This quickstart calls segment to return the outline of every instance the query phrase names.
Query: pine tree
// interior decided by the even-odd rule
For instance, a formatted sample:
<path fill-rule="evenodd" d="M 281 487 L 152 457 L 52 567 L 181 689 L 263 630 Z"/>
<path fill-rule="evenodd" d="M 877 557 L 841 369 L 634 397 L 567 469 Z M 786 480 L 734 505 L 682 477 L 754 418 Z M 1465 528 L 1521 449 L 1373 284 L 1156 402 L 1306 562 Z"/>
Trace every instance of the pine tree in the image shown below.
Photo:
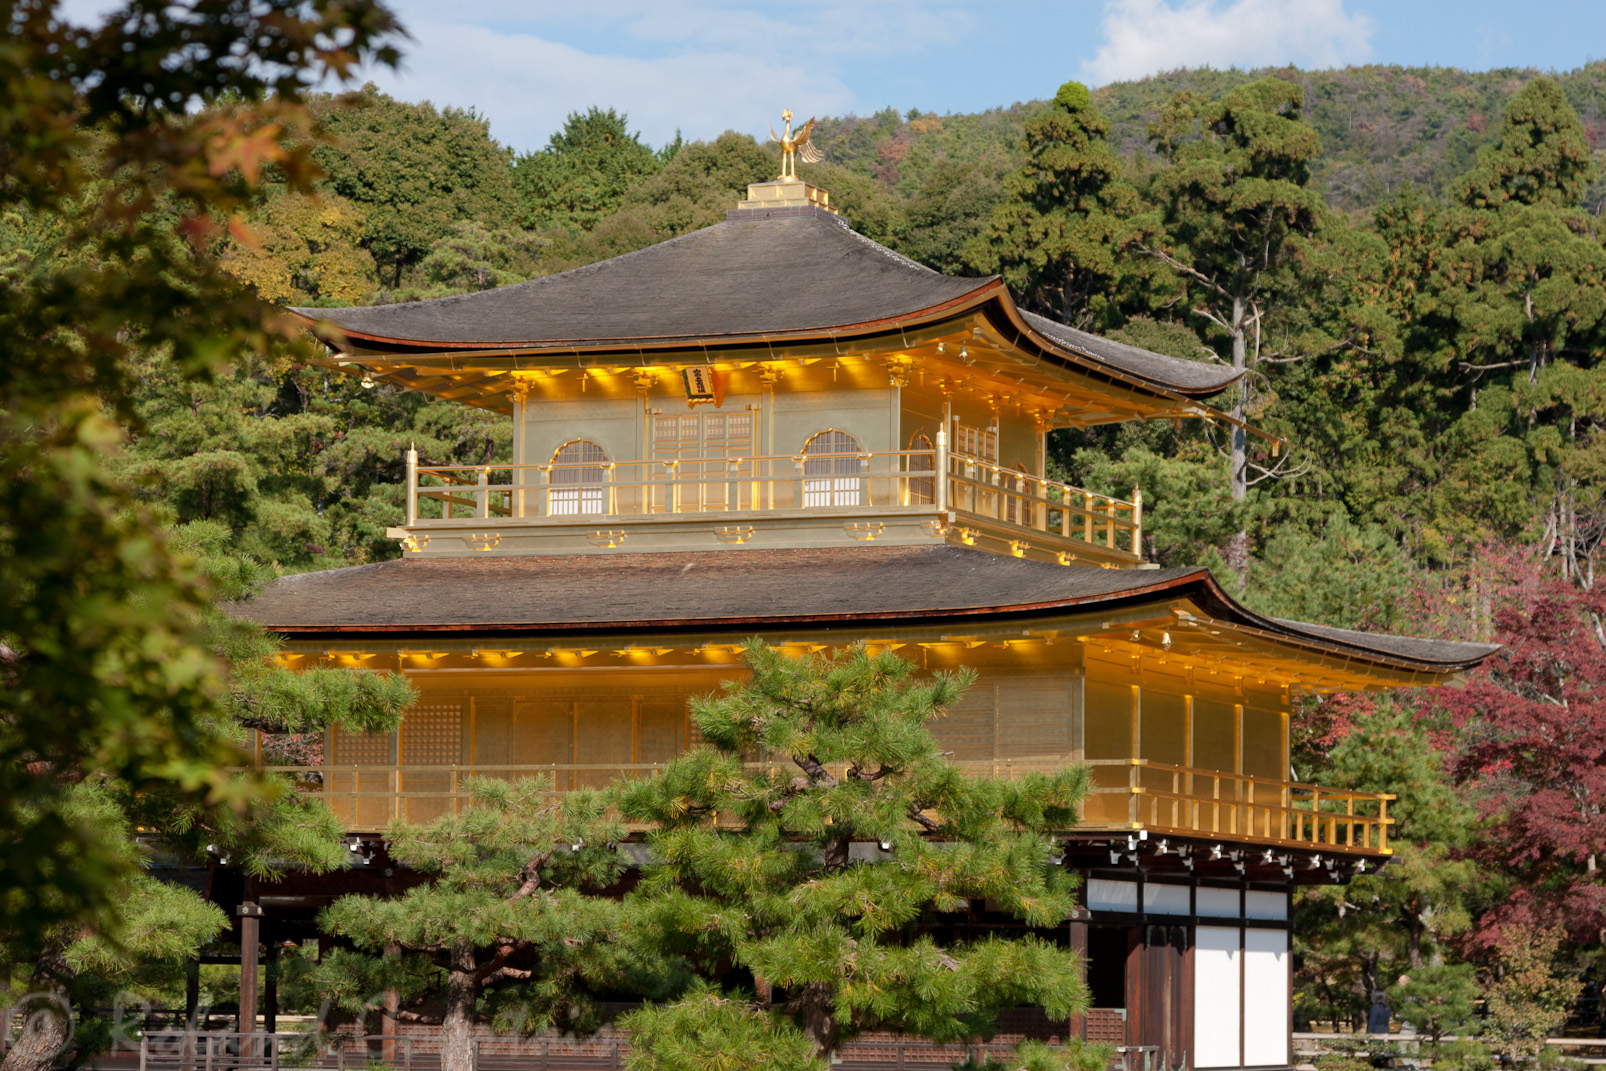
<path fill-rule="evenodd" d="M 469 784 L 471 807 L 426 825 L 393 824 L 385 836 L 393 860 L 429 877 L 394 900 L 348 895 L 328 907 L 319 922 L 327 932 L 350 939 L 361 954 L 330 957 L 320 966 L 315 985 L 348 1005 L 359 1006 L 377 977 L 401 991 L 428 991 L 425 973 L 432 967 L 444 975 L 444 1012 L 439 1023 L 443 1071 L 473 1071 L 475 1022 L 484 1005 L 500 1028 L 530 1033 L 556 1025 L 569 1030 L 594 1029 L 599 1019 L 598 994 L 622 988 L 631 978 L 645 986 L 658 968 L 649 961 L 630 961 L 624 947 L 611 939 L 617 926 L 617 902 L 599 895 L 622 873 L 622 827 L 606 815 L 602 799 L 594 793 L 571 793 L 557 801 L 549 783 L 531 778 L 510 782 L 475 777 Z"/>
<path fill-rule="evenodd" d="M 1071 911 L 1073 880 L 1060 866 L 1053 833 L 1071 826 L 1088 783 L 1084 769 L 1030 775 L 1012 783 L 968 777 L 942 756 L 927 724 L 969 684 L 970 673 L 915 680 L 913 666 L 892 653 L 853 648 L 836 657 L 792 658 L 754 639 L 744 649 L 753 678 L 693 704 L 693 717 L 708 745 L 686 754 L 658 777 L 620 786 L 621 814 L 651 827 L 646 839 L 655 861 L 625 901 L 626 936 L 645 947 L 685 956 L 727 1003 L 709 1019 L 710 989 L 698 989 L 678 1004 L 650 1009 L 624 1021 L 646 1044 L 669 1038 L 682 1057 L 733 1032 L 768 1039 L 778 1067 L 796 1066 L 795 1030 L 802 1030 L 822 1062 L 858 1031 L 879 1026 L 945 1042 L 987 1033 L 998 1008 L 1037 1005 L 1063 1019 L 1087 1004 L 1077 956 L 1041 935 L 989 936 L 943 944 L 922 924 L 985 907 L 1044 931 L 1059 926 Z M 641 1067 L 688 1066 L 667 1058 Z"/>
<path fill-rule="evenodd" d="M 1458 1033 L 1474 1019 L 1480 992 L 1474 964 L 1459 963 L 1416 967 L 1388 990 L 1395 1015 L 1428 1037 L 1433 1050 L 1437 1051 L 1445 1034 Z"/>
<path fill-rule="evenodd" d="M 1349 733 L 1327 751 L 1328 766 L 1315 775 L 1326 786 L 1397 794 L 1389 812 L 1396 822 L 1393 859 L 1377 872 L 1356 875 L 1347 886 L 1311 887 L 1299 896 L 1297 935 L 1306 972 L 1330 991 L 1370 994 L 1401 973 L 1415 972 L 1443 954 L 1447 941 L 1471 927 L 1470 901 L 1479 886 L 1475 865 L 1459 856 L 1477 832 L 1477 812 L 1451 788 L 1445 755 L 1436 747 L 1432 728 L 1412 706 L 1383 702 L 1374 710 L 1356 718 Z"/>
<path fill-rule="evenodd" d="M 1319 153 L 1319 136 L 1302 117 L 1303 94 L 1297 85 L 1271 77 L 1235 88 L 1213 103 L 1188 92 L 1177 95 L 1150 129 L 1150 136 L 1167 165 L 1155 171 L 1146 193 L 1158 211 L 1134 223 L 1134 244 L 1172 272 L 1176 289 L 1163 301 L 1186 308 L 1205 336 L 1222 345 L 1226 362 L 1247 375 L 1232 389 L 1230 415 L 1239 422 L 1250 415 L 1252 392 L 1262 390 L 1260 365 L 1272 359 L 1294 361 L 1334 346 L 1335 341 L 1309 313 L 1325 280 L 1342 272 L 1342 264 L 1325 264 L 1318 239 L 1330 220 L 1319 193 L 1310 187 L 1310 165 Z M 1278 465 L 1252 461 L 1243 427 L 1228 429 L 1229 491 L 1235 501 L 1245 500 L 1250 485 L 1278 473 Z M 1248 532 L 1242 529 L 1230 541 L 1226 558 L 1243 583 L 1248 563 Z"/>
<path fill-rule="evenodd" d="M 1087 88 L 1070 81 L 1059 89 L 1050 107 L 1026 122 L 1023 146 L 1026 162 L 1005 180 L 1006 200 L 992 211 L 989 236 L 966 245 L 967 266 L 982 272 L 999 271 L 1024 307 L 1067 324 L 1089 326 L 1114 286 L 1124 220 L 1138 209 L 1136 190 L 1120 180 L 1125 166 L 1107 141 L 1110 126 L 1093 106 Z"/>

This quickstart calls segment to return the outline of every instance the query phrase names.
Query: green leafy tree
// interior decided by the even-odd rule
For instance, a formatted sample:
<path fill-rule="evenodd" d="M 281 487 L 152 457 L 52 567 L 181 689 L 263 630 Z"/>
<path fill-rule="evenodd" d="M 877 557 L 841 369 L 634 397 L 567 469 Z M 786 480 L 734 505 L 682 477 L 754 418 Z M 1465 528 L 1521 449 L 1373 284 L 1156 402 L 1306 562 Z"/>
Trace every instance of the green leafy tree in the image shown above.
<path fill-rule="evenodd" d="M 540 257 L 548 242 L 529 232 L 485 225 L 473 219 L 455 223 L 450 232 L 435 242 L 421 264 L 422 273 L 430 283 L 454 292 L 482 290 L 527 280 L 538 274 Z"/>
<path fill-rule="evenodd" d="M 1006 782 L 969 778 L 944 758 L 926 725 L 969 684 L 969 673 L 915 680 L 913 666 L 892 654 L 855 647 L 836 657 L 791 658 L 755 639 L 744 647 L 753 678 L 693 704 L 693 717 L 708 745 L 686 754 L 660 776 L 619 786 L 617 800 L 624 818 L 651 826 L 646 839 L 656 861 L 626 900 L 627 935 L 644 947 L 686 956 L 732 1005 L 721 1014 L 722 1028 L 768 1037 L 779 1051 L 794 1052 L 789 1020 L 813 1042 L 817 1061 L 828 1061 L 843 1040 L 874 1026 L 946 1041 L 987 1033 L 1000 1008 L 1032 1004 L 1061 1019 L 1086 1006 L 1078 956 L 1040 935 L 999 936 L 942 944 L 920 928 L 923 919 L 981 904 L 1044 931 L 1060 926 L 1072 907 L 1073 878 L 1059 866 L 1054 832 L 1070 828 L 1087 787 L 1087 771 L 1078 768 Z M 698 989 L 689 1008 L 656 1008 L 643 1014 L 644 1035 L 672 1038 L 680 1061 L 715 1058 L 698 1045 L 717 1043 L 721 1031 L 698 1032 L 692 1019 L 711 991 Z"/>
<path fill-rule="evenodd" d="M 401 517 L 403 456 L 411 443 L 432 463 L 446 464 L 507 458 L 512 428 L 499 414 L 385 386 L 364 390 L 355 377 L 296 360 L 293 355 L 247 357 L 228 365 L 206 382 L 185 378 L 159 354 L 143 353 L 130 359 L 139 376 L 131 389 L 140 428 L 110 462 L 113 473 L 132 486 L 140 499 L 175 523 L 217 521 L 234 532 L 233 550 L 245 556 L 294 568 L 347 565 L 393 557 L 398 551 L 384 531 Z"/>
<path fill-rule="evenodd" d="M 683 146 L 662 170 L 632 187 L 624 197 L 619 210 L 570 245 L 554 237 L 552 256 L 554 266 L 573 267 L 625 253 L 719 222 L 745 193 L 746 185 L 774 178 L 776 159 L 749 136 L 728 131 L 711 142 L 694 142 Z"/>
<path fill-rule="evenodd" d="M 220 259 L 227 270 L 252 287 L 265 300 L 292 305 L 353 305 L 378 288 L 378 279 L 374 259 L 362 245 L 365 223 L 363 213 L 351 202 L 329 191 L 313 197 L 285 190 L 273 193 L 249 216 L 248 229 L 230 237 Z"/>
<path fill-rule="evenodd" d="M 993 209 L 988 239 L 967 246 L 967 261 L 976 270 L 1001 273 L 1024 306 L 1064 323 L 1085 326 L 1095 319 L 1119 271 L 1117 263 L 1124 220 L 1138 210 L 1137 192 L 1121 180 L 1124 164 L 1107 141 L 1109 125 L 1093 106 L 1088 89 L 1077 82 L 1062 85 L 1049 108 L 1025 123 L 1024 164 L 1005 180 L 1006 199 Z"/>
<path fill-rule="evenodd" d="M 238 756 L 216 719 L 224 667 L 204 646 L 198 617 L 211 598 L 200 575 L 177 555 L 107 469 L 106 458 L 136 421 L 130 355 L 157 352 L 186 375 L 199 377 L 264 345 L 288 325 L 223 271 L 209 250 L 223 223 L 254 202 L 265 163 L 275 165 L 288 185 L 305 191 L 312 180 L 310 146 L 291 142 L 311 125 L 304 101 L 310 87 L 367 61 L 394 62 L 394 23 L 386 8 L 367 2 L 319 8 L 268 0 L 263 3 L 175 4 L 122 17 L 82 27 L 50 1 L 9 9 L 0 53 L 0 219 L 47 219 L 49 238 L 0 272 L 0 329 L 10 341 L 0 389 L 0 797 L 0 939 L 19 962 L 44 953 L 54 934 L 110 911 L 135 862 L 67 807 L 77 784 L 103 778 L 135 793 L 180 792 L 189 802 L 243 803 L 257 788 L 226 772 Z"/>
<path fill-rule="evenodd" d="M 63 813 L 98 839 L 99 851 L 121 864 L 106 876 L 110 903 L 97 910 L 43 929 L 32 944 L 11 943 L 0 949 L 0 977 L 27 991 L 32 1005 L 22 1042 L 7 1054 L 4 1071 L 40 1071 L 67 1055 L 78 1061 L 98 1053 L 112 1040 L 112 1026 L 101 1012 L 125 993 L 174 985 L 186 963 L 228 926 L 223 913 L 194 890 L 148 873 L 154 843 L 162 854 L 195 862 L 224 861 L 255 877 L 274 879 L 293 868 L 318 874 L 347 864 L 340 823 L 320 798 L 296 795 L 288 779 L 271 776 L 244 809 L 208 803 L 170 783 L 133 784 L 97 773 L 71 786 Z M 272 761 L 274 744 L 339 723 L 354 731 L 392 730 L 415 695 L 405 679 L 395 674 L 353 674 L 326 668 L 295 674 L 274 660 L 281 644 L 256 626 L 210 607 L 200 619 L 209 648 L 229 666 L 226 695 L 202 727 L 210 736 L 226 741 L 240 758 L 251 731 L 269 734 L 265 755 Z M 268 573 L 261 567 L 228 551 L 230 532 L 221 524 L 202 522 L 170 532 L 169 546 L 193 559 L 222 599 L 240 600 L 257 590 Z M 246 773 L 234 773 L 237 782 L 256 781 Z M 70 1032 L 64 1010 L 76 1012 Z"/>
<path fill-rule="evenodd" d="M 1506 1066 L 1537 1066 L 1546 1039 L 1558 1033 L 1582 987 L 1576 977 L 1569 976 L 1562 961 L 1565 936 L 1563 928 L 1545 930 L 1528 927 L 1511 927 L 1506 933 L 1499 960 L 1497 976 L 1488 993 L 1486 1033 L 1495 1044 Z"/>
<path fill-rule="evenodd" d="M 401 287 L 405 273 L 427 255 L 432 245 L 462 219 L 498 226 L 518 217 L 518 200 L 513 184 L 510 152 L 490 137 L 487 120 L 470 110 L 399 102 L 369 84 L 358 94 L 326 102 L 320 106 L 322 130 L 331 142 L 315 151 L 330 188 L 358 206 L 364 213 L 363 241 L 390 287 Z"/>
<path fill-rule="evenodd" d="M 448 814 L 427 825 L 393 824 L 385 836 L 391 858 L 429 878 L 395 899 L 344 896 L 323 912 L 320 925 L 328 932 L 348 939 L 365 955 L 334 957 L 322 964 L 314 984 L 346 1005 L 359 1007 L 378 977 L 402 990 L 418 990 L 431 967 L 444 977 L 444 1011 L 440 1021 L 441 1058 L 444 1071 L 473 1071 L 474 1026 L 483 1004 L 503 1029 L 534 1032 L 556 1025 L 575 1030 L 594 1029 L 599 1020 L 598 993 L 619 989 L 631 975 L 643 983 L 655 968 L 644 962 L 630 962 L 614 937 L 618 902 L 598 895 L 619 878 L 624 860 L 617 846 L 624 829 L 607 815 L 599 795 L 573 792 L 556 801 L 550 783 L 529 778 L 511 782 L 477 777 L 469 782 L 472 804 L 463 814 Z"/>
<path fill-rule="evenodd" d="M 522 224 L 528 229 L 564 228 L 589 232 L 604 218 L 618 210 L 631 187 L 656 172 L 679 151 L 678 135 L 674 149 L 661 158 L 629 131 L 626 115 L 592 106 L 586 113 L 572 112 L 561 130 L 553 134 L 544 150 L 520 155 L 513 164 L 514 182 L 522 204 Z"/>
<path fill-rule="evenodd" d="M 895 246 L 901 253 L 944 274 L 963 275 L 973 270 L 964 253 L 973 243 L 986 240 L 991 215 L 1005 196 L 1000 179 L 977 162 L 961 164 L 944 161 L 938 165 L 907 203 L 902 235 Z"/>

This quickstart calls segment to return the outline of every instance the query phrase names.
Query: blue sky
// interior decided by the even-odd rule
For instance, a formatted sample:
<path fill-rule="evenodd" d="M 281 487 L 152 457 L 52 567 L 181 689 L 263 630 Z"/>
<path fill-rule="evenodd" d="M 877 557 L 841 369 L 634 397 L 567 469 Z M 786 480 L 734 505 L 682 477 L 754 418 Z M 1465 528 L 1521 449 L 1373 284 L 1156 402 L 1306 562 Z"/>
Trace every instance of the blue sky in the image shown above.
<path fill-rule="evenodd" d="M 391 0 L 413 35 L 401 73 L 373 72 L 374 81 L 398 97 L 473 108 L 490 118 L 493 136 L 521 151 L 540 147 L 569 113 L 595 104 L 624 111 L 649 144 L 662 144 L 680 129 L 688 139 L 709 138 L 731 128 L 762 135 L 784 106 L 806 115 L 872 112 L 886 106 L 961 113 L 1048 96 L 1069 77 L 1096 85 L 1183 66 L 1243 67 L 1290 63 L 1306 67 L 1335 67 L 1373 62 L 1483 69 L 1526 66 L 1563 71 L 1606 56 L 1606 0 L 994 0 L 990 3 L 949 0 L 567 0 Z M 107 6 L 106 0 L 64 0 L 69 12 L 87 16 Z"/>

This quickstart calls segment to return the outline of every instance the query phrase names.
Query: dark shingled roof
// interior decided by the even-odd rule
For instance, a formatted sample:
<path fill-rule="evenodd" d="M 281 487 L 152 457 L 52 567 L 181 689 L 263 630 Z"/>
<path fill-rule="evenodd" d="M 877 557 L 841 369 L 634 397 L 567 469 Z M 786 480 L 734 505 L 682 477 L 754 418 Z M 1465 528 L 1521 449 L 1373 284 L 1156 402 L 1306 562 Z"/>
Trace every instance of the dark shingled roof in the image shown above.
<path fill-rule="evenodd" d="M 491 290 L 433 300 L 347 309 L 293 308 L 307 319 L 331 321 L 356 340 L 444 348 L 603 348 L 802 336 L 891 324 L 952 305 L 991 300 L 1014 304 L 995 278 L 957 278 L 937 273 L 851 230 L 837 216 L 820 210 L 785 217 L 729 220 L 638 251 L 565 272 Z M 1233 370 L 1157 355 L 1028 316 L 1030 334 L 1047 352 L 1073 355 L 1162 388 L 1186 394 L 1213 393 L 1237 378 Z"/>
<path fill-rule="evenodd" d="M 896 318 L 944 304 L 985 287 L 992 280 L 955 278 L 936 273 L 850 230 L 834 217 L 813 214 L 803 217 L 720 223 L 631 253 L 550 276 L 456 297 L 352 309 L 295 309 L 305 316 L 332 320 L 346 330 L 379 338 L 434 343 L 499 343 L 523 345 L 696 340 L 723 336 L 796 332 Z"/>
<path fill-rule="evenodd" d="M 1271 619 L 1280 625 L 1295 632 L 1310 635 L 1323 640 L 1367 648 L 1408 658 L 1419 658 L 1430 649 L 1446 661 L 1461 660 L 1474 664 L 1500 649 L 1498 645 L 1489 645 L 1465 642 L 1432 640 L 1345 629 L 1284 619 Z"/>
<path fill-rule="evenodd" d="M 1154 381 L 1164 382 L 1183 393 L 1220 390 L 1239 377 L 1230 367 L 1169 357 L 1073 328 L 1023 310 L 1021 315 L 1032 329 L 1060 347 L 1092 357 L 1106 364 Z"/>
<path fill-rule="evenodd" d="M 1265 630 L 1295 644 L 1311 639 L 1396 665 L 1446 672 L 1472 666 L 1498 648 L 1351 632 L 1260 617 L 1233 602 L 1203 569 L 1124 570 L 1069 567 L 942 545 L 588 555 L 407 559 L 281 578 L 234 611 L 293 637 L 366 634 L 619 632 L 697 628 L 740 629 L 808 625 L 998 619 L 1188 597 L 1218 619 Z"/>

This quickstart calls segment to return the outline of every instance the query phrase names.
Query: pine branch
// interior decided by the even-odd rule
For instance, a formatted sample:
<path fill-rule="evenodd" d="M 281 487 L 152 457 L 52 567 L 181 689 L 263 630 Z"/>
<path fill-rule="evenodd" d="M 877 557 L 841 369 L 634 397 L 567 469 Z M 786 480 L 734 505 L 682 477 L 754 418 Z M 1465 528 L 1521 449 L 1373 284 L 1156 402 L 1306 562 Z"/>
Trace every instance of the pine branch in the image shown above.
<path fill-rule="evenodd" d="M 815 784 L 819 784 L 829 788 L 834 787 L 839 783 L 813 755 L 801 757 L 793 756 L 793 762 L 806 773 Z"/>

